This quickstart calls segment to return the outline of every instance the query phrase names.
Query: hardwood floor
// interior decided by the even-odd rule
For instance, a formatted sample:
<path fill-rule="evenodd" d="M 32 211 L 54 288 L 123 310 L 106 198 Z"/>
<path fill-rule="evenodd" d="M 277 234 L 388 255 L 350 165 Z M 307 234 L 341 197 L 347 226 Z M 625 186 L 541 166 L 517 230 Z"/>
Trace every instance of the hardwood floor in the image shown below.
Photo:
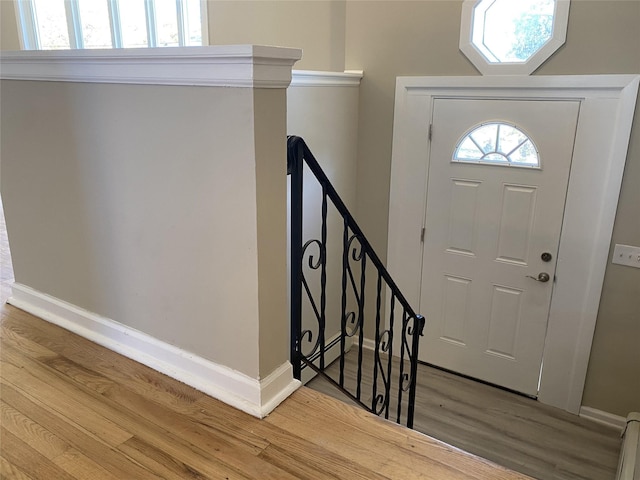
<path fill-rule="evenodd" d="M 1 428 L 0 435 L 0 477 L 10 479 L 53 480 L 88 479 L 128 480 L 133 479 L 359 479 L 375 480 L 392 479 L 471 479 L 524 480 L 525 476 L 509 471 L 423 435 L 390 423 L 305 387 L 296 392 L 265 420 L 259 420 L 232 408 L 187 386 L 11 306 L 5 305 L 1 309 L 0 396 Z"/>
<path fill-rule="evenodd" d="M 325 395 L 304 387 L 297 391 L 264 420 L 256 419 L 170 378 L 4 303 L 9 294 L 13 275 L 5 229 L 3 222 L 0 226 L 0 421 L 0 479 L 31 480 L 240 479 L 335 479 L 527 480 L 525 476 L 515 473 L 418 433 L 394 425 Z"/>
<path fill-rule="evenodd" d="M 555 408 L 543 405 L 531 399 L 424 365 L 419 364 L 414 429 L 440 440 L 509 468 L 541 480 L 612 480 L 615 476 L 621 443 L 620 432 L 584 419 Z M 325 380 L 317 378 L 306 385 L 341 400 L 345 397 Z M 364 382 L 362 398 L 369 403 L 371 384 L 371 356 L 365 354 Z M 346 370 L 346 385 L 356 380 L 356 347 L 347 355 Z M 331 366 L 333 378 L 337 378 L 337 363 Z"/>

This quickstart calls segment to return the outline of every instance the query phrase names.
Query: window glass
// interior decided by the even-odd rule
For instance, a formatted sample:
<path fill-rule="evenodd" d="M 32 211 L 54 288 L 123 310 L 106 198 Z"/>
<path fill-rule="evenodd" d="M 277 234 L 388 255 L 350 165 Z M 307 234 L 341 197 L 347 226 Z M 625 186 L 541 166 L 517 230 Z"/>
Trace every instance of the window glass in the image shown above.
<path fill-rule="evenodd" d="M 79 0 L 79 8 L 82 27 L 82 36 L 85 48 L 112 48 L 111 29 L 107 0 Z"/>
<path fill-rule="evenodd" d="M 146 16 L 144 0 L 119 0 L 119 9 L 121 26 L 122 42 L 123 47 L 128 48 L 133 48 L 146 47 L 148 43 L 146 21 Z"/>
<path fill-rule="evenodd" d="M 571 0 L 464 0 L 462 7 L 460 35 L 460 49 L 483 75 L 529 75 L 558 50 L 565 42 Z"/>
<path fill-rule="evenodd" d="M 515 62 L 525 62 L 552 38 L 555 0 L 482 0 L 474 7 L 472 42 L 486 58 L 490 63 Z"/>
<path fill-rule="evenodd" d="M 70 49 L 69 35 L 67 27 L 67 21 L 64 0 L 34 0 L 36 15 L 37 30 L 41 49 Z"/>
<path fill-rule="evenodd" d="M 179 46 L 176 4 L 175 0 L 156 0 L 155 5 L 155 10 L 157 30 L 157 42 L 158 46 Z"/>
<path fill-rule="evenodd" d="M 200 0 L 186 0 L 185 4 L 186 10 L 186 26 L 185 39 L 186 45 L 202 45 L 202 34 L 201 11 Z"/>
<path fill-rule="evenodd" d="M 23 43 L 26 49 L 112 48 L 130 48 L 190 45 L 203 45 L 203 22 L 206 18 L 206 3 L 199 0 L 16 0 Z M 206 44 L 208 39 L 204 38 Z"/>
<path fill-rule="evenodd" d="M 486 163 L 498 165 L 540 168 L 540 161 L 538 152 L 532 140 L 522 131 L 515 126 L 499 122 L 492 122 L 479 125 L 474 128 L 461 139 L 456 146 L 452 161 L 470 163 Z"/>

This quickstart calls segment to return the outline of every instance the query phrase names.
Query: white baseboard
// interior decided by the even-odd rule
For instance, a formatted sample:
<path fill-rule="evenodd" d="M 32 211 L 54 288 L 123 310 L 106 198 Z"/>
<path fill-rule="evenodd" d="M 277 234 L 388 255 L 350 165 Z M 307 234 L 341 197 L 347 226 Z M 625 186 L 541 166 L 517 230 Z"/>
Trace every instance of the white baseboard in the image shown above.
<path fill-rule="evenodd" d="M 375 340 L 367 338 L 364 338 L 362 344 L 363 349 L 372 350 L 372 351 L 375 350 Z"/>
<path fill-rule="evenodd" d="M 14 283 L 8 303 L 129 358 L 182 382 L 247 413 L 259 418 L 263 418 L 300 386 L 300 382 L 294 379 L 291 364 L 287 361 L 266 377 L 260 380 L 251 377 L 223 365 L 220 365 L 120 323 L 88 311 L 20 284 Z"/>
<path fill-rule="evenodd" d="M 626 419 L 623 417 L 590 407 L 584 406 L 580 406 L 579 416 L 588 420 L 617 429 L 621 431 L 626 424 Z"/>
<path fill-rule="evenodd" d="M 325 365 L 329 365 L 339 358 L 340 354 L 340 342 L 337 342 L 325 351 Z M 304 367 L 301 372 L 301 381 L 304 386 L 311 380 L 316 377 L 317 373 L 310 367 Z M 334 335 L 326 340 L 326 344 L 330 344 L 340 337 L 340 332 L 338 332 Z M 345 338 L 346 345 L 345 346 L 347 352 L 349 351 L 353 343 L 352 338 Z"/>

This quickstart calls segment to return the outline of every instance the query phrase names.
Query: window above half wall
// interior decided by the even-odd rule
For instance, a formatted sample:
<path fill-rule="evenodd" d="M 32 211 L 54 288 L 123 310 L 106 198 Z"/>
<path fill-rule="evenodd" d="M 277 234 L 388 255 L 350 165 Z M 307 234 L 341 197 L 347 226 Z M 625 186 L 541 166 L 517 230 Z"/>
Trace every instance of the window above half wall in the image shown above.
<path fill-rule="evenodd" d="M 28 50 L 135 48 L 173 46 L 195 46 L 208 44 L 206 0 L 15 0 L 20 38 L 22 48 Z"/>
<path fill-rule="evenodd" d="M 483 75 L 529 75 L 557 51 L 565 43 L 570 0 L 465 0 L 463 4 L 460 35 L 460 49 Z"/>

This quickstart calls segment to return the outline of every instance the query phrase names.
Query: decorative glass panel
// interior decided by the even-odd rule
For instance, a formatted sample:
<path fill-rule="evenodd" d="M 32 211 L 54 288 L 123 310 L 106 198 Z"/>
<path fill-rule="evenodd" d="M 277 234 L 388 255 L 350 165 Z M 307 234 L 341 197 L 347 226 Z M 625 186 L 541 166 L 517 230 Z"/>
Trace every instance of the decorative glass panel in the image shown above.
<path fill-rule="evenodd" d="M 516 127 L 505 123 L 493 122 L 480 125 L 474 128 L 461 139 L 456 146 L 452 161 L 456 162 L 477 163 L 487 163 L 496 165 L 541 168 L 537 149 L 531 139 L 523 132 Z"/>

